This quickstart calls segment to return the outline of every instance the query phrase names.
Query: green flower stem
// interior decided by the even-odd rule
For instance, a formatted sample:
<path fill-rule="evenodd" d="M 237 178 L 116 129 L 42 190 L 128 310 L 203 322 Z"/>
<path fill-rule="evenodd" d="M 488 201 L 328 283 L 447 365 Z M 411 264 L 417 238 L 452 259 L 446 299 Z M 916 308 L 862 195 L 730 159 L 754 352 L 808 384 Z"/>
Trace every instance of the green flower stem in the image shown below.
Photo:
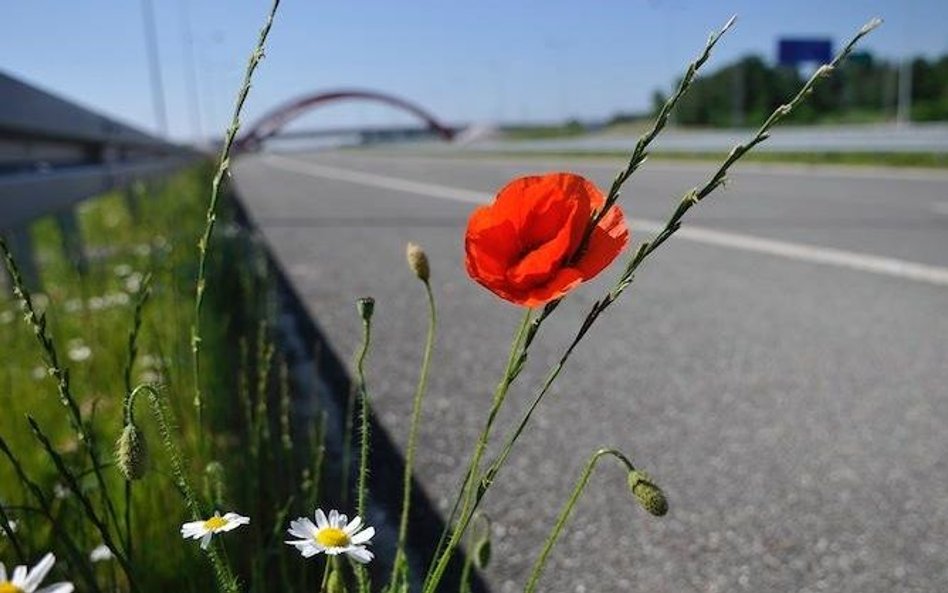
<path fill-rule="evenodd" d="M 409 434 L 403 480 L 402 508 L 398 534 L 396 554 L 391 581 L 395 581 L 400 565 L 404 560 L 408 529 L 412 481 L 412 473 L 417 442 L 417 433 L 420 422 L 423 401 L 427 388 L 431 359 L 435 338 L 437 318 L 434 296 L 429 281 L 423 280 L 427 297 L 429 318 L 424 352 L 419 374 L 419 378 L 413 400 L 412 417 Z"/>
<path fill-rule="evenodd" d="M 204 519 L 200 503 L 190 482 L 187 477 L 184 460 L 174 439 L 174 431 L 167 415 L 164 402 L 159 392 L 153 385 L 143 384 L 135 388 L 129 395 L 126 414 L 131 414 L 135 399 L 140 392 L 146 392 L 151 410 L 157 424 L 162 441 L 171 463 L 172 474 L 177 486 L 194 521 L 199 521 Z M 209 546 L 206 551 L 212 565 L 218 585 L 219 590 L 223 593 L 237 593 L 238 589 L 237 583 L 228 564 L 223 561 L 215 546 Z"/>
<path fill-rule="evenodd" d="M 240 126 L 240 115 L 250 90 L 253 75 L 264 55 L 264 49 L 280 0 L 273 0 L 267 19 L 260 31 L 258 41 L 249 59 L 242 84 L 237 96 L 231 122 L 226 132 L 216 172 L 213 179 L 207 211 L 205 228 L 198 244 L 199 258 L 195 292 L 194 320 L 191 329 L 191 344 L 194 392 L 194 405 L 196 409 L 202 453 L 205 445 L 203 410 L 203 397 L 200 385 L 201 378 L 200 361 L 201 332 L 200 327 L 201 313 L 206 285 L 206 264 L 212 235 L 216 220 L 216 210 L 224 177 L 229 174 L 231 149 Z"/>
<path fill-rule="evenodd" d="M 548 558 L 573 510 L 585 489 L 598 461 L 605 456 L 612 456 L 622 463 L 629 472 L 636 471 L 629 459 L 619 451 L 614 449 L 600 449 L 590 457 L 571 494 L 562 509 L 553 528 L 548 536 L 531 572 L 530 576 L 524 589 L 524 593 L 533 593 L 536 589 L 538 582 L 547 562 Z"/>
<path fill-rule="evenodd" d="M 371 340 L 371 318 L 363 318 L 363 338 L 356 364 L 357 380 L 356 388 L 360 406 L 360 452 L 357 487 L 357 514 L 365 519 L 365 507 L 366 501 L 370 431 L 369 422 L 369 399 L 364 368 Z"/>
<path fill-rule="evenodd" d="M 522 368 L 524 339 L 530 325 L 532 310 L 527 309 L 519 326 L 511 347 L 505 372 L 497 386 L 486 422 L 480 434 L 457 499 L 454 505 L 456 509 L 459 505 L 461 510 L 457 525 L 452 531 L 444 547 L 436 557 L 436 562 L 428 574 L 423 589 L 423 593 L 434 593 L 452 556 L 467 528 L 475 512 L 475 501 L 480 499 L 481 493 L 480 479 L 478 481 L 480 463 L 483 456 L 496 418 L 504 402 L 510 385 L 517 371 Z M 451 529 L 449 524 L 445 529 Z M 458 504 L 463 499 L 463 504 Z"/>
<path fill-rule="evenodd" d="M 325 593 L 327 588 L 331 566 L 331 557 L 328 555 L 326 555 L 325 560 L 325 565 L 321 582 L 318 593 Z"/>
<path fill-rule="evenodd" d="M 370 409 L 369 397 L 365 375 L 365 364 L 371 340 L 371 314 L 363 317 L 363 338 L 356 364 L 357 382 L 356 386 L 360 407 L 360 451 L 357 487 L 357 514 L 365 519 L 366 513 L 367 484 L 370 435 L 369 417 Z M 355 571 L 360 593 L 367 593 L 370 587 L 365 569 L 360 564 Z"/>

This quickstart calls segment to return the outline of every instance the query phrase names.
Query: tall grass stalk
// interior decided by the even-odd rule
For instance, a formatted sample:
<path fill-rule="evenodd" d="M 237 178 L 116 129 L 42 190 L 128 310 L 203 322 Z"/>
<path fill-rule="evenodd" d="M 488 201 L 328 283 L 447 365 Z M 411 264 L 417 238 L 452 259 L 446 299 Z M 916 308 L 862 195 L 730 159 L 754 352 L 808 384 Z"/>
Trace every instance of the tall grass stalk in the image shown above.
<path fill-rule="evenodd" d="M 109 549 L 122 568 L 128 580 L 131 591 L 136 592 L 138 588 L 133 568 L 119 545 L 113 540 L 111 532 L 105 521 L 99 517 L 90 500 L 79 483 L 78 477 L 71 471 L 62 458 L 52 445 L 48 437 L 43 433 L 35 419 L 28 415 L 27 419 L 33 433 L 54 464 L 59 476 L 63 478 L 72 493 L 80 503 L 87 518 L 96 529 L 103 542 Z"/>
<path fill-rule="evenodd" d="M 71 563 L 78 571 L 80 577 L 85 581 L 88 591 L 93 592 L 102 591 L 88 562 L 86 554 L 75 542 L 73 538 L 73 528 L 64 524 L 60 518 L 54 511 L 53 504 L 35 481 L 29 478 L 19 460 L 14 454 L 5 440 L 0 434 L 0 451 L 4 454 L 14 471 L 20 484 L 22 484 L 39 506 L 41 512 L 50 524 L 58 542 L 65 548 Z"/>
<path fill-rule="evenodd" d="M 0 530 L 6 541 L 10 542 L 19 563 L 23 565 L 28 564 L 28 560 L 26 555 L 23 550 L 14 530 L 11 520 L 1 500 L 0 501 Z"/>
<path fill-rule="evenodd" d="M 71 391 L 68 369 L 61 364 L 55 344 L 48 331 L 45 312 L 37 312 L 30 293 L 26 288 L 16 263 L 5 241 L 0 237 L 0 249 L 3 255 L 5 265 L 13 284 L 14 295 L 19 301 L 26 322 L 31 328 L 41 348 L 48 373 L 55 379 L 58 393 L 61 402 L 68 412 L 67 416 L 81 446 L 88 455 L 107 515 L 116 529 L 120 529 L 118 517 L 108 492 L 100 463 L 95 435 L 85 424 L 77 401 Z"/>
<path fill-rule="evenodd" d="M 217 208 L 224 176 L 229 175 L 231 150 L 240 125 L 240 116 L 245 102 L 250 90 L 253 75 L 263 57 L 267 38 L 271 29 L 280 0 L 273 0 L 267 19 L 260 31 L 257 43 L 250 56 L 241 87 L 238 92 L 230 124 L 226 132 L 216 171 L 213 178 L 206 216 L 205 228 L 198 244 L 199 256 L 197 277 L 195 285 L 194 316 L 191 332 L 191 344 L 194 392 L 194 406 L 196 410 L 201 450 L 205 450 L 204 421 L 204 405 L 201 384 L 200 356 L 201 352 L 201 313 L 206 285 L 206 263 L 217 215 Z"/>

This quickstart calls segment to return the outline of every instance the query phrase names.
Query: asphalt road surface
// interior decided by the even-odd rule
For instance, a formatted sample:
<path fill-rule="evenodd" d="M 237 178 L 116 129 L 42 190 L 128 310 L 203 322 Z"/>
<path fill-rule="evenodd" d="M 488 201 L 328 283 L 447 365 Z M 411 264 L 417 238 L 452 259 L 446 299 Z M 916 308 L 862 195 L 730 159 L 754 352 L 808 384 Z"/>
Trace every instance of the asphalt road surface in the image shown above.
<path fill-rule="evenodd" d="M 486 577 L 496 593 L 519 591 L 550 527 L 588 457 L 602 445 L 623 449 L 665 488 L 672 508 L 666 518 L 652 518 L 634 504 L 618 465 L 602 463 L 555 550 L 539 590 L 550 593 L 767 591 L 948 592 L 948 174 L 934 172 L 768 167 L 738 165 L 729 184 L 690 212 L 686 228 L 644 265 L 635 283 L 590 332 L 519 444 L 484 505 L 494 524 L 494 561 Z M 470 281 L 463 271 L 462 235 L 469 213 L 514 175 L 561 168 L 578 171 L 607 187 L 620 163 L 431 158 L 350 152 L 247 156 L 236 164 L 237 187 L 256 224 L 337 352 L 347 358 L 357 345 L 360 324 L 353 302 L 360 295 L 377 297 L 375 336 L 368 369 L 375 410 L 399 443 L 404 441 L 425 326 L 424 292 L 404 263 L 404 243 L 414 240 L 428 251 L 442 317 L 416 475 L 431 497 L 446 507 L 486 411 L 520 312 Z M 545 327 L 502 415 L 502 430 L 519 417 L 535 386 L 577 330 L 582 315 L 618 273 L 619 263 L 571 296 Z M 633 243 L 647 238 L 670 213 L 678 197 L 709 174 L 707 165 L 649 163 L 628 185 L 621 203 L 634 224 Z"/>
<path fill-rule="evenodd" d="M 786 152 L 897 152 L 948 153 L 948 125 L 941 123 L 926 124 L 892 124 L 837 126 L 784 126 L 755 150 Z M 474 149 L 487 150 L 576 151 L 631 151 L 638 139 L 634 136 L 618 136 L 606 134 L 591 134 L 583 137 L 510 142 L 485 142 L 471 145 Z M 657 137 L 652 148 L 656 150 L 674 152 L 725 152 L 738 143 L 752 137 L 756 130 L 742 129 L 683 130 L 671 129 Z"/>

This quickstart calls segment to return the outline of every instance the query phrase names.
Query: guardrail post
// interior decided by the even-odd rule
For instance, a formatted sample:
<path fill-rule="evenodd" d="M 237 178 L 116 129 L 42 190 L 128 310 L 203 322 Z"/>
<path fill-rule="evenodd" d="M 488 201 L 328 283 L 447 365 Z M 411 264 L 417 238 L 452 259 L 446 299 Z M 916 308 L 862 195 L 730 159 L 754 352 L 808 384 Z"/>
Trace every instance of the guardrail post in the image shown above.
<path fill-rule="evenodd" d="M 41 286 L 40 277 L 36 263 L 29 226 L 9 230 L 6 234 L 7 243 L 16 263 L 26 288 L 32 292 L 40 290 Z M 5 269 L 1 275 L 7 283 L 7 287 L 12 290 L 12 282 Z"/>
<path fill-rule="evenodd" d="M 88 268 L 87 264 L 87 260 L 82 242 L 82 238 L 75 210 L 71 208 L 56 212 L 55 218 L 60 231 L 62 241 L 62 245 L 66 259 L 71 262 L 76 269 L 81 275 L 85 275 Z"/>

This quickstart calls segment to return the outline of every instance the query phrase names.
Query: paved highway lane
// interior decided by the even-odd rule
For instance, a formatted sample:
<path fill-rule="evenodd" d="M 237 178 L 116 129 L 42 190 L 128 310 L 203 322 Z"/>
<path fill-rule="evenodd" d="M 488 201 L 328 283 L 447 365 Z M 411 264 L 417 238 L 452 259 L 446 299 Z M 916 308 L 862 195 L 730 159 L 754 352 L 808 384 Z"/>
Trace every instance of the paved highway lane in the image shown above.
<path fill-rule="evenodd" d="M 553 556 L 540 590 L 552 593 L 631 591 L 938 591 L 948 589 L 948 330 L 948 176 L 941 174 L 742 166 L 726 188 L 692 211 L 691 234 L 674 238 L 642 269 L 634 287 L 594 327 L 519 445 L 484 506 L 495 522 L 495 561 L 487 577 L 496 592 L 519 591 L 542 541 L 589 454 L 602 445 L 624 449 L 667 490 L 673 510 L 665 519 L 654 519 L 633 505 L 619 468 L 604 464 L 594 478 Z M 369 368 L 376 409 L 384 425 L 403 442 L 424 331 L 424 293 L 404 265 L 404 244 L 411 239 L 429 252 L 442 319 L 417 475 L 431 496 L 446 505 L 483 417 L 519 312 L 466 279 L 461 261 L 463 227 L 472 208 L 517 173 L 569 167 L 607 186 L 618 164 L 426 158 L 360 153 L 248 156 L 236 164 L 237 189 L 270 246 L 339 354 L 349 357 L 360 335 L 353 299 L 369 293 L 378 299 L 375 339 Z M 704 178 L 707 166 L 655 163 L 633 178 L 622 203 L 631 218 L 642 221 L 632 239 L 640 240 L 671 211 L 677 196 Z M 580 316 L 618 271 L 615 266 L 570 298 L 546 327 L 504 414 L 504 428 L 519 415 L 536 384 L 575 332 Z"/>

